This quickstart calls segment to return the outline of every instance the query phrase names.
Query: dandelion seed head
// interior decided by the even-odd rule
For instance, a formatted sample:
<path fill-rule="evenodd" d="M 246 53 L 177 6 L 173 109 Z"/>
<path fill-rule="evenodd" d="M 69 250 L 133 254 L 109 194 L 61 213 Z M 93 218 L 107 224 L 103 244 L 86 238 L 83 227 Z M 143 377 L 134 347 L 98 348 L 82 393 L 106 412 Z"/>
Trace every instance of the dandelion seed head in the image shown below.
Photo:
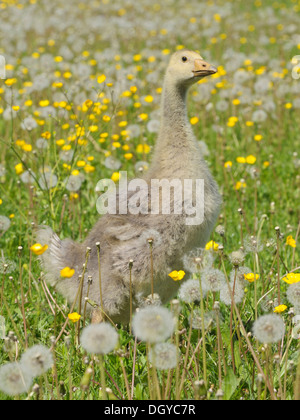
<path fill-rule="evenodd" d="M 184 282 L 181 286 L 179 290 L 178 295 L 179 299 L 187 303 L 199 302 L 201 299 L 200 289 L 199 280 L 195 279 L 189 279 Z"/>
<path fill-rule="evenodd" d="M 53 357 L 51 351 L 46 347 L 42 345 L 35 345 L 27 350 L 21 357 L 21 362 L 23 366 L 24 370 L 25 370 L 34 377 L 41 375 L 50 369 L 53 365 Z"/>
<path fill-rule="evenodd" d="M 154 293 L 152 297 L 152 294 L 151 294 L 145 298 L 141 296 L 137 296 L 137 298 L 138 306 L 141 308 L 151 306 L 161 306 L 162 303 L 160 297 L 157 293 Z"/>
<path fill-rule="evenodd" d="M 71 162 L 73 158 L 74 154 L 74 152 L 71 148 L 71 150 L 62 150 L 59 154 L 60 159 L 64 162 Z"/>
<path fill-rule="evenodd" d="M 162 237 L 160 233 L 157 230 L 153 229 L 148 229 L 144 231 L 143 231 L 139 239 L 139 241 L 145 242 L 144 243 L 147 245 L 149 245 L 149 241 L 152 241 L 153 247 L 155 247 L 161 244 L 162 242 Z"/>
<path fill-rule="evenodd" d="M 11 223 L 10 219 L 5 216 L 1 215 L 0 216 L 0 232 L 6 232 L 9 228 L 11 224 Z"/>
<path fill-rule="evenodd" d="M 193 329 L 201 330 L 202 326 L 202 321 L 201 312 L 200 308 L 196 308 L 193 312 L 190 317 L 190 324 Z M 203 316 L 204 322 L 204 328 L 206 329 L 208 328 L 215 323 L 216 316 L 214 311 L 204 312 L 204 318 Z"/>
<path fill-rule="evenodd" d="M 58 181 L 58 177 L 54 174 L 51 172 L 44 172 L 42 176 L 39 179 L 39 184 L 42 190 L 45 190 L 53 188 L 57 185 Z"/>
<path fill-rule="evenodd" d="M 88 353 L 95 354 L 106 354 L 114 350 L 117 344 L 118 340 L 118 335 L 114 328 L 110 324 L 106 323 L 102 323 L 100 324 L 92 324 L 84 328 L 82 332 L 81 338 L 81 342 L 82 346 Z"/>
<path fill-rule="evenodd" d="M 234 288 L 234 302 L 237 304 L 241 303 L 243 299 L 244 295 L 244 288 L 239 281 L 235 281 L 235 287 L 233 282 L 230 282 L 230 288 L 229 290 L 228 284 L 224 282 L 221 286 L 220 291 L 220 300 L 226 305 L 231 305 L 232 303 L 232 299 L 230 289 L 233 292 L 233 286 Z"/>
<path fill-rule="evenodd" d="M 183 259 L 183 263 L 184 267 L 186 270 L 194 273 L 199 272 L 199 271 L 212 266 L 214 260 L 214 256 L 212 252 L 210 250 L 206 250 L 202 248 L 197 248 L 184 255 Z"/>
<path fill-rule="evenodd" d="M 122 165 L 121 161 L 117 159 L 112 156 L 108 156 L 105 160 L 104 162 L 104 166 L 109 169 L 116 171 L 120 169 Z"/>
<path fill-rule="evenodd" d="M 132 323 L 133 330 L 135 335 L 140 339 L 146 342 L 153 343 L 161 342 L 165 340 L 171 336 L 174 331 L 175 326 L 175 322 L 172 313 L 167 309 L 163 307 L 156 307 L 153 306 L 149 307 L 143 308 L 134 315 Z"/>
<path fill-rule="evenodd" d="M 244 262 L 245 258 L 244 252 L 240 249 L 241 250 L 233 251 L 229 256 L 230 262 L 235 266 L 239 266 Z"/>
<path fill-rule="evenodd" d="M 144 161 L 140 161 L 136 163 L 134 167 L 135 167 L 135 171 L 138 173 L 142 173 L 148 170 L 149 166 L 149 163 Z"/>
<path fill-rule="evenodd" d="M 247 236 L 245 239 L 244 244 L 244 248 L 246 253 L 258 253 L 262 251 L 264 247 L 263 243 L 255 237 L 253 236 Z"/>
<path fill-rule="evenodd" d="M 16 264 L 15 262 L 4 257 L 4 255 L 0 255 L 0 273 L 2 274 L 4 273 L 9 274 L 16 270 Z"/>
<path fill-rule="evenodd" d="M 285 333 L 285 325 L 280 315 L 274 314 L 268 314 L 260 317 L 256 320 L 253 326 L 253 333 L 257 340 L 264 344 L 275 343 L 282 339 Z"/>
<path fill-rule="evenodd" d="M 28 391 L 31 385 L 32 381 L 32 376 L 27 373 L 23 368 L 21 364 L 16 362 L 3 365 L 0 369 L 0 390 L 6 394 L 13 396 L 23 393 Z"/>
<path fill-rule="evenodd" d="M 215 232 L 221 236 L 222 238 L 225 234 L 225 227 L 222 225 L 217 225 L 215 229 Z"/>
<path fill-rule="evenodd" d="M 213 268 L 208 268 L 204 270 L 201 273 L 202 286 L 204 291 L 210 291 L 215 292 L 219 291 L 222 285 L 222 284 L 226 282 L 226 279 L 224 273 L 220 270 Z"/>
<path fill-rule="evenodd" d="M 48 148 L 48 142 L 47 140 L 43 138 L 40 138 L 36 140 L 36 147 L 41 150 L 43 150 Z"/>
<path fill-rule="evenodd" d="M 177 363 L 177 349 L 175 345 L 171 343 L 158 343 L 151 349 L 149 357 L 150 361 L 157 369 L 162 370 L 166 370 L 171 369 L 176 367 Z"/>
<path fill-rule="evenodd" d="M 287 290 L 287 298 L 290 303 L 296 307 L 299 307 L 300 305 L 300 282 L 299 282 L 289 285 L 289 286 Z"/>
<path fill-rule="evenodd" d="M 75 192 L 80 190 L 83 180 L 84 179 L 80 176 L 70 175 L 68 179 L 65 180 L 65 185 L 67 190 L 71 192 Z"/>
<path fill-rule="evenodd" d="M 29 170 L 24 172 L 23 172 L 20 177 L 21 181 L 25 184 L 33 184 L 34 182 L 34 177 L 35 175 L 33 171 Z"/>

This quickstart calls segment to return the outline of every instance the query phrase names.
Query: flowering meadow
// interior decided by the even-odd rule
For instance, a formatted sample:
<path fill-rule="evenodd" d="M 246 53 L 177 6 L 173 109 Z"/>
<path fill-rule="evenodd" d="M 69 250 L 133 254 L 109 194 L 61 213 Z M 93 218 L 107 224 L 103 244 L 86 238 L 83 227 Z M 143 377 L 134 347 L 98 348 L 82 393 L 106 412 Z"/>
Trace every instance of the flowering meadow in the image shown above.
<path fill-rule="evenodd" d="M 0 0 L 0 243 L 0 399 L 41 400 L 300 400 L 300 255 L 299 250 L 300 204 L 300 1 L 175 0 L 154 1 L 150 0 Z M 46 224 L 62 237 L 82 241 L 98 219 L 96 186 L 99 180 L 109 178 L 118 184 L 120 171 L 127 171 L 129 177 L 138 177 L 147 171 L 160 124 L 160 105 L 164 73 L 172 53 L 183 48 L 199 51 L 203 58 L 217 67 L 217 73 L 201 80 L 190 89 L 188 100 L 189 120 L 210 169 L 218 184 L 223 200 L 221 213 L 205 249 L 196 249 L 183 257 L 182 267 L 166 267 L 170 282 L 180 282 L 178 296 L 164 307 L 154 291 L 131 317 L 129 325 L 116 325 L 108 319 L 101 324 L 91 324 L 86 307 L 98 304 L 86 297 L 86 306 L 69 305 L 55 289 L 47 284 L 38 256 L 48 251 L 48 245 L 35 242 L 35 227 Z M 73 267 L 65 267 L 60 276 L 67 278 L 74 274 Z M 178 168 L 181 163 L 179 156 L 168 164 Z M 99 282 L 97 278 L 87 278 L 82 281 Z"/>

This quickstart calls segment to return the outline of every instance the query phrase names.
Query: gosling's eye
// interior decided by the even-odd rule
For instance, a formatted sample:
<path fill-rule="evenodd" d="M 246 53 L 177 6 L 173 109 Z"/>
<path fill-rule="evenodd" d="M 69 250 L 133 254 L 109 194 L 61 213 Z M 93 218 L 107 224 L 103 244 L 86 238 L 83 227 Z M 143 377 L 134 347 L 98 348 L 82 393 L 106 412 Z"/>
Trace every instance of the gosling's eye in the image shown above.
<path fill-rule="evenodd" d="M 187 57 L 183 56 L 182 59 L 183 62 L 186 62 L 187 61 Z"/>

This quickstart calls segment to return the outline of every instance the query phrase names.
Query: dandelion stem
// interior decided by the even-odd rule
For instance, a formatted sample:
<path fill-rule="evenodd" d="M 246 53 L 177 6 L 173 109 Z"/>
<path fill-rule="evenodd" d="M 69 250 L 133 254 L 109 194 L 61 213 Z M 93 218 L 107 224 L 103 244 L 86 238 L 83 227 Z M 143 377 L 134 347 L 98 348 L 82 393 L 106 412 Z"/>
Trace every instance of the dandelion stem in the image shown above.
<path fill-rule="evenodd" d="M 99 282 L 100 300 L 100 305 L 102 314 L 104 314 L 103 298 L 102 287 L 101 270 L 100 253 L 100 242 L 98 242 L 96 243 L 97 249 L 98 267 L 99 271 Z M 105 320 L 105 317 L 104 318 Z"/>
<path fill-rule="evenodd" d="M 206 359 L 206 343 L 205 334 L 204 315 L 204 307 L 203 292 L 200 271 L 199 273 L 199 277 L 200 297 L 200 301 L 201 321 L 201 327 L 203 342 L 203 348 L 202 346 L 203 354 L 203 377 L 205 384 L 206 387 L 207 385 L 207 378 Z"/>

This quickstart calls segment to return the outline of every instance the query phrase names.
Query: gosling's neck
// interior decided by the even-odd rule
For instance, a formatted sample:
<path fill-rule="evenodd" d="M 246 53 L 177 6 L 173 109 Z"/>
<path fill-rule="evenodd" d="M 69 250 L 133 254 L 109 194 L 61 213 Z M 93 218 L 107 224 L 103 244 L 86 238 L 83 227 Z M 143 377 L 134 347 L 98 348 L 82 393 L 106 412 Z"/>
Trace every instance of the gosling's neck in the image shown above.
<path fill-rule="evenodd" d="M 189 168 L 199 151 L 199 147 L 193 133 L 192 129 L 188 120 L 186 100 L 187 96 L 188 86 L 177 85 L 166 77 L 163 90 L 161 108 L 161 125 L 152 159 L 152 164 L 147 174 L 146 178 L 151 178 L 159 176 L 168 178 L 171 177 L 188 177 Z"/>
<path fill-rule="evenodd" d="M 159 141 L 161 136 L 165 139 L 171 136 L 173 137 L 175 133 L 179 135 L 182 134 L 186 134 L 186 130 L 189 126 L 187 114 L 187 107 L 186 103 L 188 87 L 183 85 L 177 85 L 171 80 L 166 77 L 164 84 L 163 91 L 161 107 L 162 116 L 161 119 L 161 127 L 159 135 Z"/>

